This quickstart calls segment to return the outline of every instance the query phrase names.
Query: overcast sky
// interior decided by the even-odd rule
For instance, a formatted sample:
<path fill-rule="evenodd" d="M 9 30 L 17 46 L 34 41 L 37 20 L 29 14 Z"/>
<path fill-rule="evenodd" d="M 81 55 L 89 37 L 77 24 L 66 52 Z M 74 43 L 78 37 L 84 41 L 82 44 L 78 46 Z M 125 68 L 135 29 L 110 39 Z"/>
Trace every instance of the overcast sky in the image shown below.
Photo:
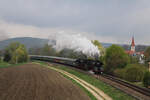
<path fill-rule="evenodd" d="M 128 43 L 129 45 L 132 36 L 135 35 L 135 40 L 137 44 L 150 44 L 150 0 L 0 0 L 0 40 L 4 40 L 8 37 L 20 37 L 25 36 L 47 38 L 50 34 L 54 34 L 60 31 L 65 31 L 76 34 L 77 33 L 84 35 L 90 39 L 97 39 L 102 42 L 123 43 Z"/>

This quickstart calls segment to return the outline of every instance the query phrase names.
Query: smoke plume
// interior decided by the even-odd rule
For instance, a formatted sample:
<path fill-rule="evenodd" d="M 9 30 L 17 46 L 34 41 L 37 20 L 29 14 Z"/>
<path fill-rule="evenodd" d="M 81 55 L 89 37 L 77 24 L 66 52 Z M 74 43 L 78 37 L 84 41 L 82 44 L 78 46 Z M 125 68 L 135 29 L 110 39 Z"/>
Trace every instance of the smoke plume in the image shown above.
<path fill-rule="evenodd" d="M 78 34 L 72 34 L 62 31 L 61 32 L 55 33 L 56 34 L 50 36 L 49 41 L 49 45 L 52 45 L 54 49 L 55 48 L 58 51 L 60 51 L 66 48 L 68 49 L 72 49 L 73 50 L 76 52 L 81 52 L 86 55 L 92 57 L 96 56 L 100 56 L 100 52 L 96 46 L 92 44 L 94 43 L 90 42 L 92 41 L 88 39 L 87 38 L 82 36 L 83 35 L 76 33 Z"/>

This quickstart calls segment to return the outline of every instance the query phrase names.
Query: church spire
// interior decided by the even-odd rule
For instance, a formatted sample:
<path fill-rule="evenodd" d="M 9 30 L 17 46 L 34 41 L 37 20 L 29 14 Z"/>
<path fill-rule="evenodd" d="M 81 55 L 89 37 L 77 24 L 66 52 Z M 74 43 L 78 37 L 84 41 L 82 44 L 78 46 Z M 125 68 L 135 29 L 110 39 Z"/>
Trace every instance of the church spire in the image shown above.
<path fill-rule="evenodd" d="M 131 46 L 135 46 L 134 37 L 133 35 L 132 40 Z"/>
<path fill-rule="evenodd" d="M 134 35 L 132 38 L 131 49 L 131 51 L 135 52 L 135 46 Z"/>

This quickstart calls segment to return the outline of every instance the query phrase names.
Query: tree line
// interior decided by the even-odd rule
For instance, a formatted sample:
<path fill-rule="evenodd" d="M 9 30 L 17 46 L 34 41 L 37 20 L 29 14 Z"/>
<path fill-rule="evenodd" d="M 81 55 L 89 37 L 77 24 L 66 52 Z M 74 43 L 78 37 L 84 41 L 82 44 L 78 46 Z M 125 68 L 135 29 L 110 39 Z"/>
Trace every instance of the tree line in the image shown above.
<path fill-rule="evenodd" d="M 150 62 L 150 47 L 147 48 L 144 53 L 145 57 L 146 64 L 144 65 L 139 64 L 137 59 L 135 58 L 137 57 L 130 56 L 126 54 L 124 49 L 120 46 L 116 45 L 113 45 L 107 48 L 104 48 L 99 41 L 95 40 L 92 40 L 94 41 L 90 41 L 96 46 L 97 46 L 101 53 L 101 55 L 99 59 L 100 60 L 104 63 L 104 69 L 105 73 L 107 73 L 132 82 L 139 82 L 143 81 L 145 87 L 146 85 L 146 87 L 150 86 L 150 75 L 148 71 L 148 62 Z M 46 44 L 42 47 L 36 47 L 30 48 L 28 51 L 24 45 L 17 42 L 13 43 L 12 43 L 3 50 L 3 51 L 4 52 L 0 51 L 0 55 L 4 55 L 4 59 L 3 60 L 7 62 L 16 64 L 18 63 L 27 62 L 29 59 L 28 54 L 32 55 L 36 55 L 55 56 L 72 58 L 88 58 L 86 55 L 81 52 L 76 52 L 73 50 L 67 49 L 67 48 L 60 51 L 59 52 L 57 51 L 51 46 L 47 44 Z"/>
<path fill-rule="evenodd" d="M 149 74 L 145 74 L 148 70 L 148 66 L 147 64 L 150 60 L 150 47 L 145 50 L 145 58 L 146 64 L 144 65 L 139 64 L 138 61 L 137 57 L 131 56 L 125 53 L 125 49 L 122 47 L 118 45 L 113 45 L 107 48 L 104 48 L 98 40 L 92 40 L 94 41 L 90 41 L 96 46 L 97 46 L 101 53 L 99 60 L 103 61 L 104 65 L 104 69 L 105 73 L 107 73 L 113 75 L 131 82 L 139 82 L 143 81 L 143 83 L 147 83 L 143 80 L 146 79 L 146 81 L 150 80 L 150 78 Z M 59 52 L 58 52 L 53 48 L 47 44 L 44 47 L 40 48 L 30 48 L 29 53 L 29 54 L 33 54 L 37 55 L 37 54 L 41 55 L 54 56 L 64 57 L 71 58 L 89 58 L 81 52 L 74 52 L 74 50 L 66 49 L 64 49 Z M 149 78 L 144 78 L 147 77 L 148 76 Z M 150 86 L 150 84 L 148 81 L 147 84 L 148 82 Z M 145 86 L 147 86 L 146 84 Z"/>

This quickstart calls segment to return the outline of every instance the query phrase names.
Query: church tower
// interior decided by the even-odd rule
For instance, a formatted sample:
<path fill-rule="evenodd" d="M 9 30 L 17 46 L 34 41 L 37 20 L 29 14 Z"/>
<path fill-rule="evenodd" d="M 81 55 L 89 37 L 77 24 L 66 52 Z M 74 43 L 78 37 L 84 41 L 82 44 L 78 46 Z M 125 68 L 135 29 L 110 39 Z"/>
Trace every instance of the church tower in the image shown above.
<path fill-rule="evenodd" d="M 133 52 L 135 52 L 135 46 L 134 37 L 132 37 L 131 50 Z"/>

